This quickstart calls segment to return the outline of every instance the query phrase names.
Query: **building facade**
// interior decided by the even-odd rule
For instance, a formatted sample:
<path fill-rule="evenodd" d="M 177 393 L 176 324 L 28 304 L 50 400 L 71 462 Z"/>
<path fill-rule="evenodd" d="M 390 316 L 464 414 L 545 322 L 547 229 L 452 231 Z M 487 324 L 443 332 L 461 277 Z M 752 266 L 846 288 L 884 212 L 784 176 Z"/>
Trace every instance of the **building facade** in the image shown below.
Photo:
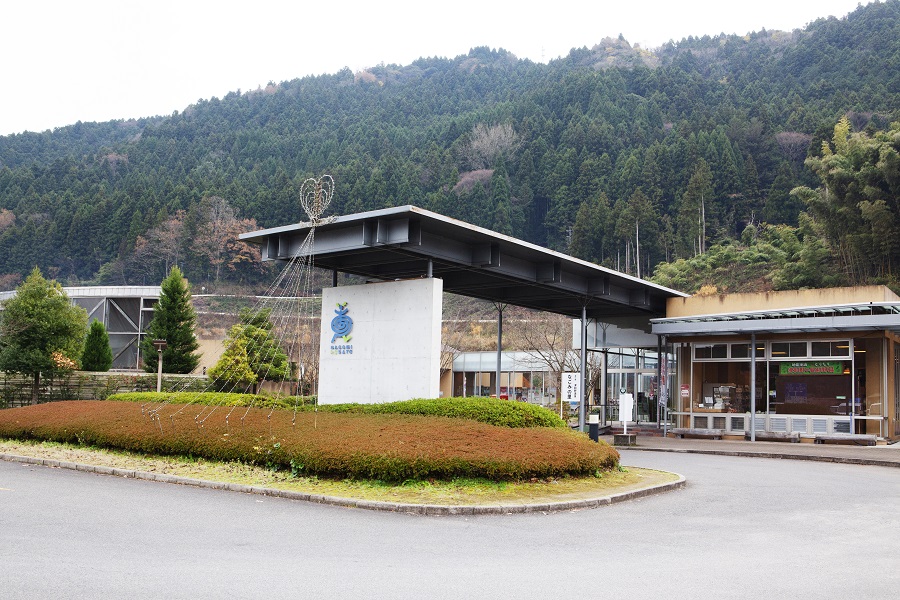
<path fill-rule="evenodd" d="M 140 370 L 142 363 L 140 344 L 153 317 L 153 308 L 158 301 L 161 290 L 160 286 L 81 286 L 62 288 L 72 303 L 85 309 L 88 315 L 89 321 L 98 320 L 104 325 L 108 333 L 113 357 L 112 370 Z M 0 292 L 0 304 L 15 295 L 15 291 Z"/>
<path fill-rule="evenodd" d="M 798 434 L 801 438 L 840 433 L 868 434 L 887 439 L 900 438 L 900 298 L 884 286 L 859 287 L 711 296 L 669 299 L 666 318 L 653 320 L 653 330 L 677 356 L 677 373 L 670 406 L 676 426 L 697 429 L 716 429 L 742 436 L 750 431 Z"/>

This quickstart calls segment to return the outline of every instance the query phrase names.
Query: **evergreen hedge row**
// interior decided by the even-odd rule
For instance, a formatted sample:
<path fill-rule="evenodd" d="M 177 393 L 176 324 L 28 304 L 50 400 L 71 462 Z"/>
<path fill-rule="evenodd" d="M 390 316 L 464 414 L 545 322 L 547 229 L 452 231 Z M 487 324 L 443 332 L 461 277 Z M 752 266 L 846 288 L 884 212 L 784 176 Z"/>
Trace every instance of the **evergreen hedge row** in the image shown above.
<path fill-rule="evenodd" d="M 223 408 L 208 410 L 201 417 L 179 405 L 160 405 L 158 412 L 133 402 L 95 401 L 68 401 L 0 411 L 0 437 L 74 443 L 148 453 L 201 457 L 212 460 L 239 461 L 293 471 L 297 474 L 392 481 L 472 477 L 502 480 L 591 475 L 617 467 L 619 454 L 607 444 L 591 442 L 584 434 L 557 427 L 500 427 L 465 419 L 410 415 L 299 412 L 253 408 L 228 418 L 229 411 Z"/>
<path fill-rule="evenodd" d="M 376 404 L 335 404 L 318 406 L 318 412 L 377 414 L 400 414 L 458 418 L 468 419 L 493 425 L 513 428 L 544 427 L 564 428 L 567 424 L 554 413 L 542 407 L 526 403 L 482 397 L 416 399 L 407 401 Z M 163 393 L 149 392 L 145 393 L 124 393 L 110 396 L 110 400 L 149 403 L 167 402 L 177 404 L 193 403 L 202 405 L 241 406 L 293 409 L 311 411 L 315 409 L 315 397 L 273 397 L 261 395 L 208 392 L 185 392 Z"/>

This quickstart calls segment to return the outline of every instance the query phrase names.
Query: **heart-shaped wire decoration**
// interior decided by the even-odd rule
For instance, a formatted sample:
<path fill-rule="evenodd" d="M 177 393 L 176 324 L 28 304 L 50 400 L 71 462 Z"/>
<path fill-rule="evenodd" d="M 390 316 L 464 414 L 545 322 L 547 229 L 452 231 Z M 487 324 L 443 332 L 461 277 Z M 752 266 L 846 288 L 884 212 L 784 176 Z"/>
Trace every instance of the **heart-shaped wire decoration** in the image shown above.
<path fill-rule="evenodd" d="M 320 221 L 321 216 L 331 202 L 334 190 L 334 183 L 333 178 L 329 175 L 324 175 L 318 179 L 312 178 L 306 179 L 301 186 L 300 191 L 300 197 L 301 205 L 309 217 L 312 223 L 316 223 Z"/>

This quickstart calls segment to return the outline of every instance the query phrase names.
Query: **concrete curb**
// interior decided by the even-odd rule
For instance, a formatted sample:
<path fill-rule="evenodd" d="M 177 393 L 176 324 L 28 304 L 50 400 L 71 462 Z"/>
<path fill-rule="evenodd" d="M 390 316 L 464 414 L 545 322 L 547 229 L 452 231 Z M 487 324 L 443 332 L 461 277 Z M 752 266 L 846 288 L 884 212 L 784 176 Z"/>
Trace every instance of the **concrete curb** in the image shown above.
<path fill-rule="evenodd" d="M 530 513 L 549 513 L 593 508 L 615 504 L 684 488 L 686 484 L 686 478 L 678 473 L 678 480 L 626 492 L 578 500 L 531 504 L 487 505 L 437 505 L 402 503 L 344 498 L 239 484 L 218 482 L 164 474 L 77 463 L 0 453 L 0 460 L 87 472 L 91 473 L 212 489 L 267 496 L 360 509 L 432 516 L 521 514 Z"/>
<path fill-rule="evenodd" d="M 874 459 L 866 459 L 854 457 L 847 457 L 785 453 L 781 452 L 760 452 L 679 448 L 657 448 L 633 446 L 622 449 L 647 452 L 663 452 L 689 454 L 717 455 L 737 457 L 765 458 L 846 464 L 900 468 L 900 462 Z"/>

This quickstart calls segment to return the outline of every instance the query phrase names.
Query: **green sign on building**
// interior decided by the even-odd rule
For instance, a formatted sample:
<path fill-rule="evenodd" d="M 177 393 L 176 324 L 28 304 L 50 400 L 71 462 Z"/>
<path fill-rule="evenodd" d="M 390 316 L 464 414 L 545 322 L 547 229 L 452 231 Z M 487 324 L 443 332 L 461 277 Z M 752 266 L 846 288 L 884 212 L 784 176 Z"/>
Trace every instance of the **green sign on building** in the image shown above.
<path fill-rule="evenodd" d="M 839 375 L 843 374 L 843 364 L 840 362 L 781 362 L 779 365 L 779 375 Z"/>

